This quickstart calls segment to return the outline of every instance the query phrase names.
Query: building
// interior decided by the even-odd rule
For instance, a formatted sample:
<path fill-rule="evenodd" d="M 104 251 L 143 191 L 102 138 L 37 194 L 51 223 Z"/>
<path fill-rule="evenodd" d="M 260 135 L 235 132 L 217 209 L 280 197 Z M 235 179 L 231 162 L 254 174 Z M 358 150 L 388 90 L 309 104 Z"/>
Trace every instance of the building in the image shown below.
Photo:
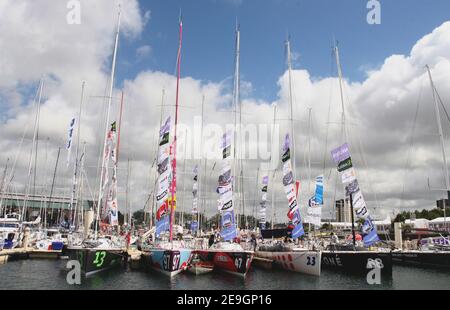
<path fill-rule="evenodd" d="M 426 219 L 406 219 L 405 221 L 405 225 L 407 225 L 411 227 L 411 228 L 420 229 L 429 229 L 429 223 L 430 221 Z"/>
<path fill-rule="evenodd" d="M 441 217 L 439 218 L 434 219 L 430 221 L 429 222 L 429 229 L 432 230 L 441 231 L 445 231 L 450 232 L 450 218 L 447 218 Z"/>
<path fill-rule="evenodd" d="M 446 208 L 449 208 L 450 207 L 449 200 L 447 199 L 439 199 L 441 200 L 437 200 L 436 203 L 437 208 L 443 210 L 444 208 L 444 204 Z"/>
<path fill-rule="evenodd" d="M 28 221 L 36 219 L 39 215 L 44 216 L 46 210 L 48 222 L 55 223 L 58 218 L 64 217 L 69 214 L 70 204 L 71 198 L 55 196 L 50 200 L 48 196 L 34 195 L 29 195 L 26 201 L 26 211 L 24 220 Z M 0 196 L 0 218 L 5 214 L 22 211 L 25 201 L 25 195 L 21 193 L 6 193 Z M 86 211 L 92 209 L 94 205 L 93 201 L 84 200 L 82 204 L 83 210 Z"/>
<path fill-rule="evenodd" d="M 348 198 L 346 198 L 344 203 L 344 199 L 338 200 L 336 202 L 336 222 L 340 222 L 340 223 L 344 222 L 348 223 L 349 222 L 351 223 L 352 218 L 351 217 L 351 208 L 350 203 Z"/>

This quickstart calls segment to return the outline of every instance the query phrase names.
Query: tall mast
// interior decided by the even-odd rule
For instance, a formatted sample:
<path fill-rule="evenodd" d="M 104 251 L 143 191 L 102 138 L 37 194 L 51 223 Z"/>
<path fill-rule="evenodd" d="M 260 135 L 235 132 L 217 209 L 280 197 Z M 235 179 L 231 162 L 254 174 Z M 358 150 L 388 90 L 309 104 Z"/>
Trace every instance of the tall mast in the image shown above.
<path fill-rule="evenodd" d="M 339 51 L 338 45 L 336 44 L 334 49 L 335 53 L 337 67 L 339 80 L 340 90 L 340 94 L 342 113 L 342 136 L 343 142 L 348 142 L 348 135 L 347 131 L 346 122 L 345 105 L 343 91 L 343 77 Z M 354 218 L 353 200 L 353 196 L 351 193 L 349 199 L 350 207 L 352 227 L 353 245 L 354 247 L 356 244 L 356 236 Z M 346 202 L 344 198 L 344 210 Z"/>
<path fill-rule="evenodd" d="M 240 103 L 240 28 L 238 23 L 236 23 L 236 28 L 235 32 L 236 36 L 235 66 L 234 87 L 234 96 L 233 100 L 234 112 L 234 146 L 234 180 L 233 188 L 237 191 L 239 182 L 238 177 L 240 175 L 238 165 L 239 161 L 237 159 L 238 154 L 237 151 L 237 133 L 238 129 L 237 124 L 237 110 Z M 237 227 L 239 227 L 239 207 L 237 211 Z"/>
<path fill-rule="evenodd" d="M 203 172 L 204 176 L 204 184 L 202 184 L 202 182 L 198 182 L 199 186 L 198 192 L 198 196 L 201 202 L 202 209 L 206 209 L 204 208 L 205 200 L 202 199 L 201 190 L 205 187 L 206 181 L 206 169 L 207 161 L 206 157 L 204 153 L 203 143 L 203 139 L 204 117 L 204 113 L 205 95 L 202 96 L 201 115 L 202 120 L 201 125 L 201 140 L 200 144 L 201 152 L 201 159 L 204 155 L 205 159 L 205 164 Z M 200 217 L 201 210 L 199 207 L 198 209 L 197 216 L 198 230 L 198 234 L 200 237 L 202 228 L 201 223 L 201 215 Z M 201 170 L 200 168 L 200 172 L 198 175 L 199 181 L 201 180 Z M 201 166 L 201 161 L 200 164 Z"/>
<path fill-rule="evenodd" d="M 130 160 L 128 157 L 127 164 L 127 171 L 126 190 L 126 194 L 125 199 L 126 197 L 125 208 L 124 223 L 128 223 L 130 221 L 129 216 L 129 187 L 130 169 Z M 145 211 L 144 212 L 145 214 Z"/>
<path fill-rule="evenodd" d="M 275 165 L 272 177 L 272 211 L 271 226 L 272 231 L 274 227 L 275 213 L 275 184 L 276 170 Z M 273 146 L 274 139 L 275 133 L 275 129 L 277 113 L 277 106 L 275 103 L 273 106 L 274 109 L 272 138 L 271 140 L 272 142 L 272 148 Z M 271 156 L 271 161 L 273 165 L 273 160 L 277 160 Z"/>
<path fill-rule="evenodd" d="M 172 242 L 173 238 L 174 211 L 174 205 L 176 204 L 175 200 L 176 192 L 176 173 L 177 163 L 176 159 L 177 145 L 177 134 L 178 118 L 179 96 L 179 89 L 181 69 L 181 60 L 182 42 L 183 26 L 181 13 L 180 12 L 179 31 L 179 44 L 177 62 L 177 76 L 176 97 L 175 120 L 175 129 L 173 147 L 173 172 L 172 181 L 175 186 L 171 186 L 171 193 L 172 197 L 171 204 L 170 227 L 170 242 Z"/>
<path fill-rule="evenodd" d="M 312 108 L 309 108 L 308 121 L 308 156 L 307 160 L 308 168 L 308 195 L 310 195 L 311 189 L 311 185 L 312 179 L 311 181 L 312 176 L 311 171 L 311 112 Z M 309 223 L 309 234 L 311 231 L 311 223 Z"/>
<path fill-rule="evenodd" d="M 121 14 L 121 10 L 120 6 L 119 6 L 117 27 L 114 48 L 112 64 L 110 79 L 110 87 L 109 92 L 107 114 L 106 119 L 104 140 L 103 147 L 103 153 L 101 154 L 102 158 L 102 167 L 100 177 L 99 191 L 97 205 L 97 210 L 95 230 L 95 239 L 97 239 L 98 228 L 99 224 L 100 214 L 100 209 L 101 201 L 103 197 L 103 190 L 102 190 L 104 179 L 104 170 L 108 168 L 105 166 L 105 156 L 107 144 L 107 139 L 109 128 L 109 122 L 112 99 L 114 84 L 115 69 L 116 65 L 117 52 L 119 40 L 120 28 Z"/>
<path fill-rule="evenodd" d="M 122 89 L 121 96 L 121 102 L 120 107 L 119 122 L 118 127 L 117 144 L 116 159 L 117 163 L 119 161 L 119 157 L 121 132 L 121 128 L 123 111 L 124 97 L 124 93 Z"/>
<path fill-rule="evenodd" d="M 33 150 L 36 144 L 39 118 L 41 101 L 42 97 L 43 87 L 44 83 L 44 79 L 42 77 L 40 84 L 38 100 L 34 128 L 33 138 L 31 152 L 29 160 L 28 171 L 28 180 L 25 191 L 24 203 L 23 206 L 21 219 L 25 221 L 26 211 L 27 207 L 26 207 L 29 195 L 29 191 L 32 170 L 33 158 Z"/>
<path fill-rule="evenodd" d="M 337 45 L 337 43 L 334 49 L 335 53 L 335 54 L 338 73 L 340 89 L 340 94 L 342 113 L 342 138 L 347 142 L 348 137 L 346 125 L 346 118 L 345 107 L 343 91 L 343 77 L 341 64 L 340 59 L 339 49 Z"/>
<path fill-rule="evenodd" d="M 76 151 L 74 170 L 73 179 L 71 199 L 71 201 L 70 205 L 72 209 L 73 213 L 71 216 L 72 224 L 75 225 L 78 209 L 78 200 L 74 201 L 77 189 L 78 160 L 79 152 L 80 135 L 81 119 L 82 105 L 83 105 L 85 85 L 85 81 L 82 82 L 81 96 L 78 114 L 77 134 Z"/>
<path fill-rule="evenodd" d="M 447 196 L 449 196 L 450 186 L 450 182 L 446 155 L 443 132 L 439 108 L 436 94 L 437 90 L 436 89 L 432 78 L 431 71 L 428 65 L 426 65 L 426 69 L 427 69 L 430 82 L 432 90 L 435 107 L 435 111 L 439 134 L 441 145 L 443 160 L 443 167 L 445 178 L 445 182 L 446 186 Z M 447 206 L 444 198 L 444 226 L 446 229 L 446 208 Z"/>
<path fill-rule="evenodd" d="M 187 136 L 187 128 L 185 131 L 185 147 L 184 145 L 185 151 L 185 155 L 183 161 L 183 194 L 181 204 L 182 209 L 180 210 L 181 218 L 181 225 L 183 228 L 184 230 L 184 221 L 185 203 L 186 184 L 186 161 L 187 153 L 186 155 Z"/>
<path fill-rule="evenodd" d="M 289 87 L 289 97 L 290 115 L 290 119 L 292 147 L 291 151 L 293 160 L 292 161 L 292 167 L 294 178 L 294 182 L 296 179 L 296 157 L 295 146 L 294 123 L 294 119 L 293 102 L 292 79 L 292 67 L 291 50 L 290 39 L 286 40 L 287 60 L 288 69 Z"/>

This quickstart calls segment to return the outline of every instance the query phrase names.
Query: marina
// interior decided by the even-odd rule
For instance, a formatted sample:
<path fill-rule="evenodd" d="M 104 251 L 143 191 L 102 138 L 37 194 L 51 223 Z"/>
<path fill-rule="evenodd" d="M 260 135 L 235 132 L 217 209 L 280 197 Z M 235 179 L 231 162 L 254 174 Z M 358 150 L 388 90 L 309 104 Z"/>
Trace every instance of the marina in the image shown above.
<path fill-rule="evenodd" d="M 194 78 L 206 59 L 193 65 L 192 58 L 205 47 L 217 48 L 203 39 L 209 34 L 195 27 L 195 11 L 180 9 L 178 15 L 169 14 L 171 23 L 147 32 L 160 31 L 150 47 L 144 28 L 154 17 L 139 0 L 129 2 L 93 0 L 105 7 L 110 15 L 100 26 L 78 23 L 84 34 L 74 35 L 74 49 L 82 45 L 83 57 L 66 57 L 75 63 L 63 70 L 74 76 L 65 85 L 59 75 L 40 67 L 31 79 L 19 79 L 4 91 L 0 80 L 0 164 L 5 166 L 0 173 L 0 290 L 229 290 L 450 290 L 450 180 L 447 157 L 450 117 L 447 111 L 450 56 L 446 54 L 450 40 L 450 21 L 445 20 L 426 36 L 417 38 L 409 56 L 392 54 L 379 69 L 366 69 L 363 81 L 355 81 L 355 60 L 347 55 L 358 49 L 357 44 L 333 39 L 330 51 L 331 71 L 328 78 L 311 75 L 303 57 L 305 33 L 288 34 L 271 47 L 271 61 L 282 68 L 272 100 L 252 98 L 256 89 L 248 79 L 249 67 L 260 56 L 247 53 L 256 42 L 246 30 L 253 29 L 245 18 L 220 28 L 221 59 L 229 61 L 227 72 L 217 56 L 215 71 L 224 70 L 221 83 Z M 61 32 L 77 33 L 68 20 L 76 15 L 76 5 Z M 151 58 L 158 48 L 164 49 L 165 57 Z M 95 54 L 88 65 L 80 65 L 88 54 Z M 84 77 L 98 61 L 97 73 Z M 404 100 L 417 106 L 404 106 L 392 112 Z M 168 59 L 175 73 L 167 73 Z M 237 1 L 236 9 L 250 4 Z M 388 69 L 402 62 L 403 69 Z M 96 48 L 84 47 L 83 39 Z M 402 147 L 388 154 L 397 143 Z M 49 63 L 54 58 L 44 53 Z M 19 9 L 10 3 L 9 10 Z"/>

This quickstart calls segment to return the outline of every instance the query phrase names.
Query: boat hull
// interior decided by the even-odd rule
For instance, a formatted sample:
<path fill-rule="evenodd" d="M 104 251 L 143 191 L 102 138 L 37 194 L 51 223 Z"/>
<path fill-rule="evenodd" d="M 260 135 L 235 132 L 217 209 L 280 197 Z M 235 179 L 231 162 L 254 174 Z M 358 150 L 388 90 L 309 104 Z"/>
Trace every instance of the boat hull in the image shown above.
<path fill-rule="evenodd" d="M 245 277 L 250 268 L 253 259 L 254 253 L 247 251 L 241 251 L 207 250 L 200 250 L 195 252 L 200 258 L 203 261 L 214 264 L 214 268 L 228 273 L 236 275 Z"/>
<path fill-rule="evenodd" d="M 124 263 L 125 254 L 122 250 L 100 249 L 72 248 L 68 248 L 69 258 L 80 262 L 81 270 L 84 276 L 88 277 L 93 275 L 110 269 L 116 267 L 120 266 Z"/>
<path fill-rule="evenodd" d="M 424 267 L 439 268 L 450 268 L 450 252 L 443 252 L 421 251 L 400 251 L 394 252 L 392 254 L 393 263 L 401 265 L 415 265 Z"/>
<path fill-rule="evenodd" d="M 321 252 L 313 251 L 296 251 L 282 252 L 260 251 L 255 252 L 255 256 L 260 258 L 272 260 L 275 266 L 288 271 L 292 271 L 315 276 L 320 276 L 321 270 Z"/>
<path fill-rule="evenodd" d="M 148 259 L 147 263 L 151 268 L 164 274 L 170 277 L 172 277 L 187 269 L 189 263 L 191 259 L 192 250 L 188 249 L 178 249 L 174 250 L 158 249 L 151 249 L 147 254 Z"/>
<path fill-rule="evenodd" d="M 363 251 L 322 251 L 322 267 L 329 269 L 339 270 L 350 273 L 361 274 L 366 274 L 375 267 L 380 267 L 382 274 L 392 275 L 392 252 Z"/>

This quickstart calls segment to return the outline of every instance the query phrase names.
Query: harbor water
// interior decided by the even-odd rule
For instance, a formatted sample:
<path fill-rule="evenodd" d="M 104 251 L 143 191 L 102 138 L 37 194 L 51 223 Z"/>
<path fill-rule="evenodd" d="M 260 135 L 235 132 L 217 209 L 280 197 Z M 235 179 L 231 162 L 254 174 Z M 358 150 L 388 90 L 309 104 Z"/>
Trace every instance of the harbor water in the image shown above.
<path fill-rule="evenodd" d="M 289 273 L 282 270 L 264 270 L 256 268 L 252 268 L 245 279 L 224 273 L 216 272 L 200 276 L 195 276 L 186 272 L 178 275 L 171 279 L 157 272 L 119 268 L 100 273 L 82 281 L 81 285 L 69 285 L 66 280 L 66 273 L 64 269 L 67 260 L 22 260 L 18 261 L 12 261 L 0 266 L 0 290 L 19 289 L 32 290 L 39 289 L 50 290 L 95 289 L 102 290 L 106 289 L 129 290 L 265 290 L 345 290 L 349 289 L 402 290 L 434 290 L 439 289 L 450 290 L 450 270 L 428 269 L 414 267 L 394 266 L 391 278 L 381 278 L 381 284 L 369 285 L 365 276 L 357 276 L 324 269 L 320 277 L 309 276 L 301 274 Z"/>

